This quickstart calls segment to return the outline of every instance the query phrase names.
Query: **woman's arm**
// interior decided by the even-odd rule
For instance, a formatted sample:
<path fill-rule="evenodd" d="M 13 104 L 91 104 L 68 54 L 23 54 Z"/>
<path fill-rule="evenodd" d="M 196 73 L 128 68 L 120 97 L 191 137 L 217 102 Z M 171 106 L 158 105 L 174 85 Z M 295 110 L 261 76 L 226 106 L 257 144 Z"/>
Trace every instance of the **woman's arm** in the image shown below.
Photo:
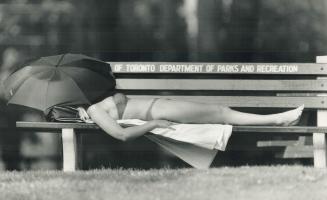
<path fill-rule="evenodd" d="M 125 128 L 123 128 L 112 118 L 109 115 L 100 105 L 96 104 L 94 104 L 88 108 L 87 112 L 93 121 L 99 126 L 107 133 L 115 138 L 120 140 L 125 141 L 141 136 L 150 131 L 158 127 L 165 128 L 166 128 L 173 124 L 174 123 L 164 120 L 155 120 L 147 122 L 146 123 L 142 125 Z"/>

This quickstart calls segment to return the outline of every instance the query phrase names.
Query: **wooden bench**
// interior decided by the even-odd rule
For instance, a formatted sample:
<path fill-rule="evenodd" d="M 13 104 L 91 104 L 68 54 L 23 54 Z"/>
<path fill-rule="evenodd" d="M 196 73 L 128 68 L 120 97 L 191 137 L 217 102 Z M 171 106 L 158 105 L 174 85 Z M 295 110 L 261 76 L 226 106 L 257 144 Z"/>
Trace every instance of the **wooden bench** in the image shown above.
<path fill-rule="evenodd" d="M 113 71 L 117 79 L 117 90 L 135 98 L 150 97 L 163 97 L 201 102 L 209 102 L 232 107 L 236 109 L 249 109 L 253 108 L 266 109 L 289 109 L 304 104 L 306 112 L 310 112 L 316 114 L 316 120 L 307 125 L 287 127 L 263 126 L 233 126 L 233 132 L 253 133 L 270 133 L 304 135 L 312 136 L 314 161 L 314 166 L 318 168 L 327 168 L 326 142 L 327 124 L 327 63 L 327 56 L 321 56 L 317 58 L 317 63 L 189 63 L 145 62 L 110 62 Z M 95 129 L 99 130 L 99 127 L 93 124 L 71 123 L 25 122 L 16 122 L 17 129 L 47 130 L 58 131 L 62 134 L 63 154 L 63 171 L 72 171 L 78 168 L 78 161 L 76 137 L 80 129 L 87 130 L 93 133 Z"/>

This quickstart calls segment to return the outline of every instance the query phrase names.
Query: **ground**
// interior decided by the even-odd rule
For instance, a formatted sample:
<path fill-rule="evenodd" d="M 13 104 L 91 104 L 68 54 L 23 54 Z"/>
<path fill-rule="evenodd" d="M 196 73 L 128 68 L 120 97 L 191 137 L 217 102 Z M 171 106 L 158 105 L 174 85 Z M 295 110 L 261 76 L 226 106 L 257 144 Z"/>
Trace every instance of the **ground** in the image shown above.
<path fill-rule="evenodd" d="M 327 199 L 327 170 L 300 166 L 252 166 L 231 168 L 233 167 L 212 168 L 208 170 L 199 170 L 190 168 L 178 169 L 158 169 L 148 170 L 126 169 L 106 169 L 87 171 L 81 171 L 69 173 L 58 171 L 0 172 L 0 199 L 27 199 L 31 200 L 38 199 L 42 200 L 67 199 L 91 200 L 94 199 L 113 199 L 117 200 L 124 199 L 142 200 L 167 199 L 224 199 L 228 200 L 239 199 L 263 199 L 267 200 L 271 199 L 275 200 L 282 199 L 292 200 Z"/>

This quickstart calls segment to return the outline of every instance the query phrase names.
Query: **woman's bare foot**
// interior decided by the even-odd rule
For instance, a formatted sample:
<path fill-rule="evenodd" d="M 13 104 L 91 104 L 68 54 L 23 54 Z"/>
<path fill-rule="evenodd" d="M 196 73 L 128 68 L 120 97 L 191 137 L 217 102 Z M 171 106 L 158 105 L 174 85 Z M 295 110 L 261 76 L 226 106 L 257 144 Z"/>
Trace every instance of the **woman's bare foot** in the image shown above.
<path fill-rule="evenodd" d="M 297 124 L 300 120 L 300 118 L 302 114 L 304 107 L 304 105 L 302 105 L 297 108 L 292 110 L 281 113 L 276 114 L 276 116 L 277 120 L 276 125 L 285 126 L 292 126 Z"/>

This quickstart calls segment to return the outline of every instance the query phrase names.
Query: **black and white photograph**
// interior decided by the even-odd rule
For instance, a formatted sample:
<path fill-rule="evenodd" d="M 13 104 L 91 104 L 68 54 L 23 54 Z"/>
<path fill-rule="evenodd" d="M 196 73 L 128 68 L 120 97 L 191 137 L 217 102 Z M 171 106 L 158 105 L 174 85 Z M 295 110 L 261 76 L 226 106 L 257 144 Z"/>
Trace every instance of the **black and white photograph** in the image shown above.
<path fill-rule="evenodd" d="M 327 197 L 327 0 L 0 0 L 0 200 L 55 200 L 59 199 L 86 200 L 308 200 L 323 200 Z"/>

